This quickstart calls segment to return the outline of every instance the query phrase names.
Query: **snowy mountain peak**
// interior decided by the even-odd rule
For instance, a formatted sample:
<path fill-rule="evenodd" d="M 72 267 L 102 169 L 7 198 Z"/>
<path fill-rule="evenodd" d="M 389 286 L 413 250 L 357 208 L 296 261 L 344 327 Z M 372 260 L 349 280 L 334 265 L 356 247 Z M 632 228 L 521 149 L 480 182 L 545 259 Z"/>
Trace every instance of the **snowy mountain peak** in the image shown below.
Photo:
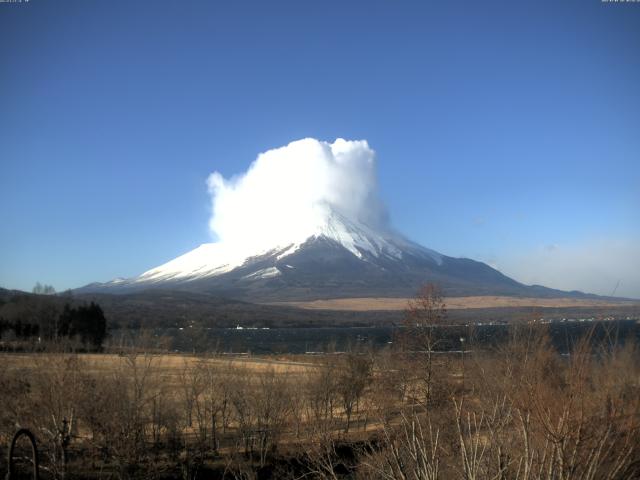
<path fill-rule="evenodd" d="M 275 261 L 279 261 L 296 252 L 304 245 L 313 240 L 323 239 L 343 248 L 357 259 L 369 262 L 381 257 L 400 261 L 408 253 L 430 259 L 437 264 L 442 262 L 442 255 L 412 243 L 397 234 L 386 229 L 375 229 L 357 220 L 351 219 L 334 209 L 325 207 L 323 216 L 302 235 L 297 235 L 289 240 L 280 239 L 277 243 L 256 248 L 256 242 L 248 241 L 225 241 L 203 244 L 191 251 L 155 268 L 147 271 L 135 278 L 125 281 L 129 284 L 152 284 L 173 281 L 183 282 L 223 275 L 249 263 L 254 259 L 272 256 Z M 258 278 L 271 278 L 278 275 L 274 269 L 262 272 L 259 269 L 244 276 L 245 279 Z M 121 279 L 117 284 L 123 284 Z"/>
<path fill-rule="evenodd" d="M 412 295 L 418 286 L 428 281 L 439 282 L 447 291 L 460 295 L 489 294 L 522 294 L 525 287 L 486 265 L 472 260 L 447 257 L 421 246 L 386 228 L 376 228 L 328 207 L 324 215 L 302 234 L 287 239 L 279 235 L 279 241 L 257 243 L 251 240 L 234 242 L 229 240 L 203 244 L 191 251 L 134 278 L 89 285 L 80 290 L 87 292 L 108 292 L 121 293 L 152 288 L 174 289 L 212 293 L 253 301 L 295 300 L 323 298 Z"/>

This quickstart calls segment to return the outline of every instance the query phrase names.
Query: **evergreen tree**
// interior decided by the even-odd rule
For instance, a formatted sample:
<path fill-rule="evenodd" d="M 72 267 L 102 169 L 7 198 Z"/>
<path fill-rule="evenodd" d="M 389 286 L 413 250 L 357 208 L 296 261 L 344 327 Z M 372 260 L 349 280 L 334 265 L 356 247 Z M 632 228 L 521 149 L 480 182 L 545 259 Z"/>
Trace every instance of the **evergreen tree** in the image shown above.
<path fill-rule="evenodd" d="M 89 344 L 95 348 L 100 348 L 106 336 L 106 319 L 102 310 L 98 304 L 91 302 L 88 306 L 84 305 L 73 308 L 66 304 L 59 318 L 58 325 L 58 336 L 79 337 L 84 344 Z"/>

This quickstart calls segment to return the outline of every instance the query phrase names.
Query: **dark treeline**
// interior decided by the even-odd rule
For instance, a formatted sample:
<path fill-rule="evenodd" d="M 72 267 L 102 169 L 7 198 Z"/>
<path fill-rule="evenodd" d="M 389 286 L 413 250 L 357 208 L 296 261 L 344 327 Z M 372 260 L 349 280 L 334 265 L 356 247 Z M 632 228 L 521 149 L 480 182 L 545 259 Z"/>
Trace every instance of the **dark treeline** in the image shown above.
<path fill-rule="evenodd" d="M 35 341 L 39 343 L 54 341 L 62 339 L 72 339 L 80 343 L 84 349 L 100 349 L 107 335 L 107 321 L 102 309 L 97 303 L 91 302 L 87 304 L 76 302 L 69 298 L 40 295 L 18 294 L 5 299 L 0 299 L 0 339 L 5 344 L 14 341 Z"/>
<path fill-rule="evenodd" d="M 147 290 L 118 295 L 108 294 L 84 294 L 75 297 L 87 301 L 93 301 L 100 304 L 110 322 L 122 328 L 132 329 L 145 328 L 177 328 L 192 325 L 204 328 L 232 328 L 239 324 L 246 327 L 293 328 L 363 326 L 386 326 L 403 324 L 404 311 L 340 311 L 303 309 L 290 306 L 257 304 L 207 294 L 177 291 Z M 499 322 L 528 321 L 534 318 L 588 318 L 602 319 L 612 316 L 618 318 L 640 315 L 637 303 L 612 307 L 511 307 L 460 309 L 448 311 L 447 318 L 451 323 Z"/>
<path fill-rule="evenodd" d="M 116 295 L 110 294 L 72 294 L 45 295 L 51 288 L 46 285 L 34 289 L 39 295 L 8 291 L 0 288 L 0 317 L 3 303 L 31 304 L 28 309 L 39 309 L 39 305 L 53 305 L 59 314 L 66 302 L 74 305 L 93 302 L 99 304 L 109 322 L 108 329 L 126 329 L 124 330 L 194 328 L 233 328 L 237 326 L 264 328 L 304 328 L 397 326 L 403 323 L 404 311 L 341 311 L 302 309 L 289 306 L 256 304 L 208 294 L 177 291 L 149 290 Z M 590 318 L 594 319 L 640 317 L 637 303 L 612 307 L 513 307 L 458 309 L 446 312 L 449 323 L 465 324 L 472 323 L 511 323 L 515 321 L 529 321 L 535 318 L 555 319 L 570 318 Z M 37 315 L 44 315 L 40 310 Z"/>

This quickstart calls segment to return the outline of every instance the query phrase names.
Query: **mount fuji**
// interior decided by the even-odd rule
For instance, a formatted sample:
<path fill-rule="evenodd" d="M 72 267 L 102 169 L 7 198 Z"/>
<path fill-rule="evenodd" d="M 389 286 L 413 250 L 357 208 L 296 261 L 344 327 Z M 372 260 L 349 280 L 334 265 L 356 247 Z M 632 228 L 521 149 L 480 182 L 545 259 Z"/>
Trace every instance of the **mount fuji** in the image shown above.
<path fill-rule="evenodd" d="M 323 205 L 323 212 L 313 224 L 287 241 L 280 240 L 269 247 L 256 248 L 254 242 L 221 242 L 204 244 L 181 256 L 131 279 L 117 279 L 104 283 L 94 283 L 78 289 L 78 293 L 127 293 L 151 289 L 176 290 L 212 294 L 256 302 L 313 300 L 317 299 L 363 297 L 411 297 L 420 285 L 429 282 L 437 283 L 447 296 L 493 295 L 550 297 L 566 297 L 568 293 L 539 286 L 525 286 L 485 264 L 471 259 L 449 257 L 415 243 L 386 228 L 375 228 L 357 219 L 351 218 L 328 205 Z"/>
<path fill-rule="evenodd" d="M 378 192 L 375 153 L 365 140 L 336 139 L 333 143 L 307 138 L 260 154 L 243 174 L 226 179 L 218 172 L 211 173 L 207 182 L 212 201 L 211 232 L 219 238 L 217 242 L 204 244 L 183 255 L 133 278 L 91 284 L 79 289 L 80 293 L 128 293 L 151 289 L 174 290 L 209 294 L 254 302 L 272 302 L 361 297 L 406 297 L 414 295 L 420 285 L 429 282 L 438 284 L 446 296 L 470 296 L 489 295 L 543 297 L 566 297 L 569 293 L 538 286 L 525 286 L 483 263 L 463 258 L 449 257 L 412 242 L 391 228 L 386 210 Z"/>

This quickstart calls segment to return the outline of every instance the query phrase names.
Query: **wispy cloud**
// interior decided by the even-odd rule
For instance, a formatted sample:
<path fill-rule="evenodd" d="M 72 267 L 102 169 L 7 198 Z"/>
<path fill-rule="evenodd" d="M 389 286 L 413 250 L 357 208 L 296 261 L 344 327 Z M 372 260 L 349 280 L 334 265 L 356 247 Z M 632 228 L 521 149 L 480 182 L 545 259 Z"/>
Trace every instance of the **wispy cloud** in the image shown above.
<path fill-rule="evenodd" d="M 615 290 L 616 296 L 623 296 L 640 299 L 640 239 L 609 239 L 590 240 L 574 244 L 561 244 L 551 243 L 543 245 L 532 251 L 522 252 L 498 258 L 495 263 L 502 272 L 526 284 L 539 284 L 565 290 L 576 290 L 610 296 Z"/>

